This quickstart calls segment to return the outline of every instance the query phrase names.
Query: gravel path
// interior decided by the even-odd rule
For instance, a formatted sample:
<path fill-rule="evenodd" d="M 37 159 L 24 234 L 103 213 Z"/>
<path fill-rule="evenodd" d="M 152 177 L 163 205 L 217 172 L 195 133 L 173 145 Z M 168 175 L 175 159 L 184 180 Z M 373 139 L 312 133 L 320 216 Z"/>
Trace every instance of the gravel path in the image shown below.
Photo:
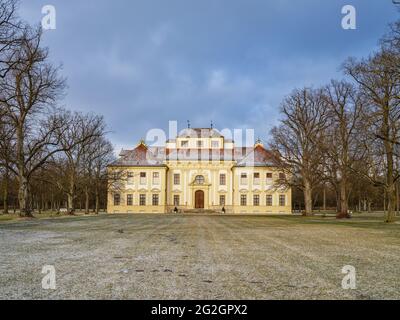
<path fill-rule="evenodd" d="M 380 222 L 380 217 L 339 222 L 333 219 L 292 217 L 198 216 L 148 215 L 124 215 L 110 216 L 105 215 L 97 217 L 76 217 L 0 224 L 0 299 L 400 299 L 400 224 L 388 226 Z M 357 290 L 342 290 L 341 285 L 343 277 L 341 270 L 344 265 L 353 265 L 357 272 Z M 41 270 L 43 265 L 55 265 L 57 289 L 48 291 L 41 288 L 42 275 Z"/>

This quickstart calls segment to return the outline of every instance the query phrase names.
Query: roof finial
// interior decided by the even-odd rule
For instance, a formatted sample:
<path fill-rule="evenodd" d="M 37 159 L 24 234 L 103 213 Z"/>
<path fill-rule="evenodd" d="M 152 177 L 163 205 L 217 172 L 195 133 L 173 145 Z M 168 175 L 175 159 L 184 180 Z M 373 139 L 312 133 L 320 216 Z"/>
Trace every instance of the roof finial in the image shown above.
<path fill-rule="evenodd" d="M 211 119 L 211 129 L 213 129 L 213 121 Z"/>
<path fill-rule="evenodd" d="M 143 138 L 141 138 L 138 144 L 138 146 L 142 146 L 140 145 L 147 147 L 146 144 L 145 139 Z"/>
<path fill-rule="evenodd" d="M 192 128 L 191 127 L 190 122 L 190 120 L 187 120 L 188 129 Z"/>

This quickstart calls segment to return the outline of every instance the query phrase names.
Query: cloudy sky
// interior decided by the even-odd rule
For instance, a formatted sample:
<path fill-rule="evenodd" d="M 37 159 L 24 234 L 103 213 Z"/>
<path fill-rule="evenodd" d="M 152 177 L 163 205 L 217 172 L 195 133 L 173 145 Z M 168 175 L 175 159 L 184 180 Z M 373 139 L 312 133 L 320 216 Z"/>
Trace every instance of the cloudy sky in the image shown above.
<path fill-rule="evenodd" d="M 212 119 L 217 128 L 255 128 L 257 136 L 267 141 L 269 131 L 279 118 L 279 105 L 284 96 L 297 87 L 322 85 L 332 78 L 342 78 L 339 66 L 347 56 L 363 57 L 376 49 L 378 39 L 386 32 L 388 23 L 398 19 L 399 13 L 390 0 L 225 0 L 45 0 L 21 0 L 20 15 L 30 23 L 39 23 L 43 16 L 41 12 L 44 5 L 55 5 L 57 16 L 57 29 L 44 32 L 44 42 L 50 49 L 52 61 L 63 64 L 63 74 L 68 80 L 68 94 L 61 104 L 76 110 L 97 112 L 104 115 L 110 130 L 109 137 L 117 149 L 133 147 L 152 128 L 168 129 L 168 120 L 177 120 L 180 130 L 186 126 L 186 120 L 190 120 L 193 127 L 208 127 Z M 341 29 L 342 6 L 352 4 L 357 9 L 357 30 L 345 30 Z"/>

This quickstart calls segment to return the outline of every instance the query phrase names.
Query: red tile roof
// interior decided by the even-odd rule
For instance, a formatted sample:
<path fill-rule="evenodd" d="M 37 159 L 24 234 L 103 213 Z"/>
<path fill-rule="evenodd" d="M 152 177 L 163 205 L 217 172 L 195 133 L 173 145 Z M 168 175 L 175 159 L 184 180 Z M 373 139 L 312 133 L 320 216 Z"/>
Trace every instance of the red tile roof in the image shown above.
<path fill-rule="evenodd" d="M 120 155 L 120 158 L 112 165 L 117 166 L 155 166 L 157 167 L 164 166 L 164 162 L 168 160 L 191 161 L 197 161 L 201 160 L 206 161 L 222 161 L 235 161 L 237 166 L 272 166 L 276 164 L 279 158 L 278 155 L 266 149 L 260 145 L 253 147 L 240 147 L 232 149 L 167 149 L 163 147 L 147 147 L 144 143 L 140 143 L 134 150 L 123 150 Z"/>

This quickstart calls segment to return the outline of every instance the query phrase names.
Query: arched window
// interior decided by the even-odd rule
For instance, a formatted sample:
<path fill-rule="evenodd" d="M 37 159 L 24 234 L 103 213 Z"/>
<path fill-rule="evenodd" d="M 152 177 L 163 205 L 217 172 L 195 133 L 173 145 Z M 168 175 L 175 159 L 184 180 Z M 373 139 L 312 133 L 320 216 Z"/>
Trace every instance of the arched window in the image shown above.
<path fill-rule="evenodd" d="M 196 176 L 195 180 L 195 184 L 201 185 L 205 183 L 205 181 L 204 176 L 198 175 L 200 176 Z"/>

